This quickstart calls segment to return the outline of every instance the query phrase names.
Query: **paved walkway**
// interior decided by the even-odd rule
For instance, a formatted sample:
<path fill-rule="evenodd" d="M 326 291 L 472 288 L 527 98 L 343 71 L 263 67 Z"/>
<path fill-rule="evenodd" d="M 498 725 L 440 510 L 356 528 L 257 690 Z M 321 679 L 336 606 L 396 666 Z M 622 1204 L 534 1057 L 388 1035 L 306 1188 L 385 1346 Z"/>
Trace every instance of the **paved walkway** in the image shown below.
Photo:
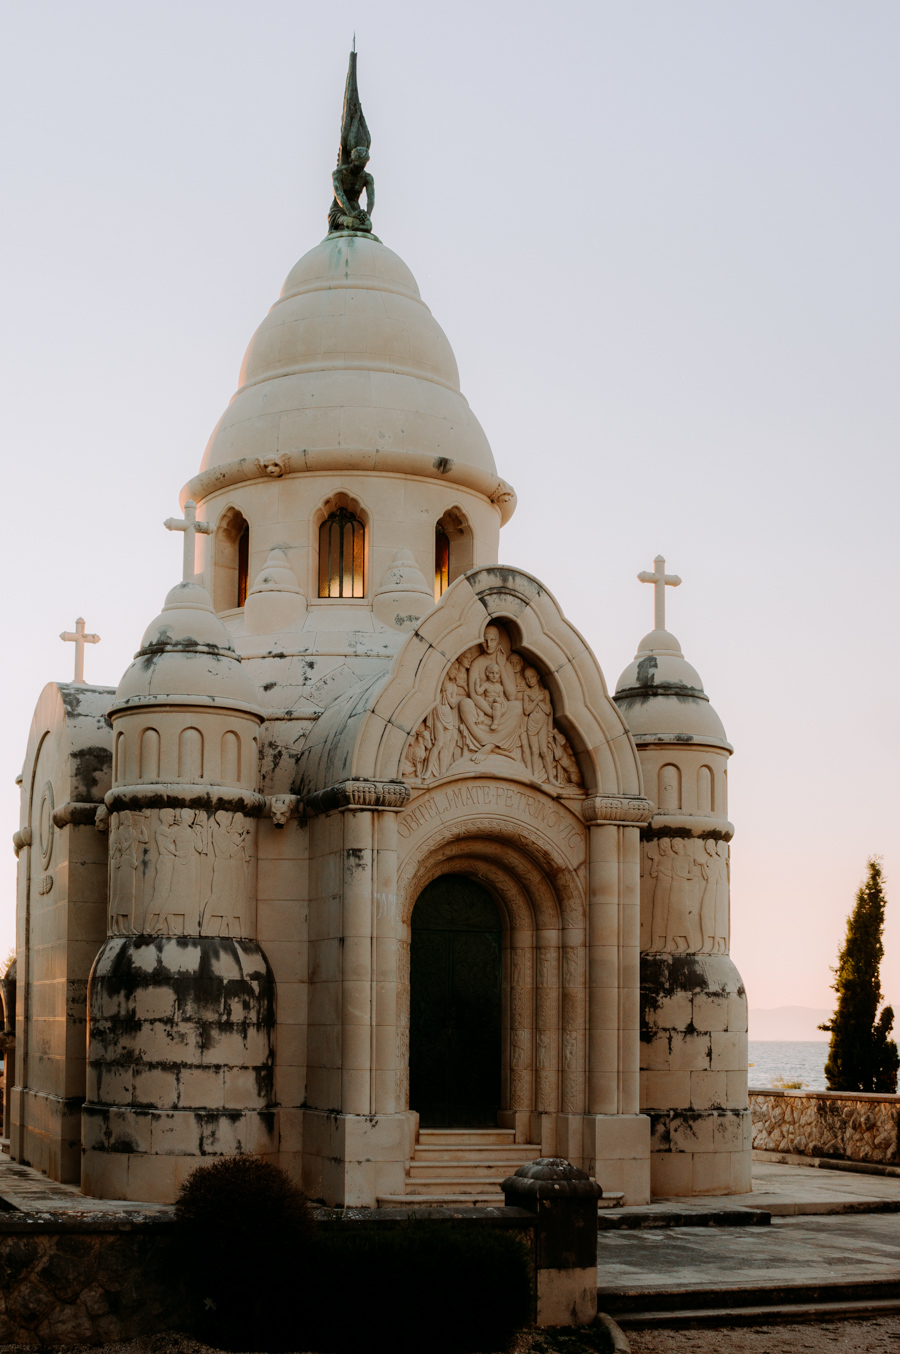
<path fill-rule="evenodd" d="M 739 1208 L 763 1209 L 775 1216 L 900 1211 L 900 1178 L 754 1162 L 752 1194 L 703 1198 L 657 1198 L 647 1207 L 612 1210 L 605 1216 L 634 1216 L 640 1214 L 650 1221 L 654 1216 L 675 1210 L 687 1214 Z M 95 1214 L 100 1213 L 137 1213 L 157 1215 L 166 1211 L 163 1205 L 94 1199 L 81 1194 L 75 1186 L 54 1183 L 40 1172 L 11 1161 L 7 1155 L 0 1155 L 0 1212 L 6 1205 L 27 1213 Z"/>
<path fill-rule="evenodd" d="M 600 1292 L 625 1289 L 650 1295 L 663 1291 L 727 1293 L 736 1289 L 844 1283 L 900 1282 L 900 1220 L 890 1214 L 876 1213 L 856 1216 L 817 1216 L 777 1218 L 768 1226 L 734 1228 L 686 1227 L 599 1232 L 598 1241 L 598 1280 Z"/>
<path fill-rule="evenodd" d="M 43 1174 L 29 1167 L 11 1162 L 8 1156 L 0 1154 L 0 1217 L 15 1218 L 17 1212 L 29 1218 L 55 1218 L 73 1221 L 83 1218 L 97 1219 L 126 1216 L 130 1218 L 164 1215 L 170 1210 L 158 1204 L 103 1200 L 87 1197 L 74 1186 L 51 1181 Z"/>
<path fill-rule="evenodd" d="M 611 1226 L 618 1219 L 647 1227 L 656 1216 L 664 1226 L 667 1214 L 700 1215 L 739 1209 L 765 1210 L 775 1216 L 885 1212 L 900 1212 L 900 1178 L 757 1162 L 753 1162 L 753 1192 L 748 1194 L 685 1199 L 657 1197 L 650 1205 L 612 1210 L 602 1216 Z"/>

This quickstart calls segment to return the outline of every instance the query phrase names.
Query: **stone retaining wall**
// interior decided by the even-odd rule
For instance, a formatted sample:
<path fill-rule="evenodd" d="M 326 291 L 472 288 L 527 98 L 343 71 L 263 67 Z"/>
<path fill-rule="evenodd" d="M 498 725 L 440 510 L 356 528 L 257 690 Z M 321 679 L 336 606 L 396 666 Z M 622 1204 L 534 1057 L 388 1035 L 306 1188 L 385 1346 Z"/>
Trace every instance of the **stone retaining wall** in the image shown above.
<path fill-rule="evenodd" d="M 900 1097 L 852 1092 L 826 1092 L 759 1089 L 749 1092 L 753 1128 L 752 1147 L 756 1150 L 888 1165 L 900 1165 Z"/>
<path fill-rule="evenodd" d="M 131 1225 L 16 1221 L 0 1219 L 0 1345 L 13 1344 L 35 1347 L 47 1345 L 94 1344 L 128 1339 L 173 1328 L 185 1314 L 184 1299 L 172 1277 L 171 1265 L 166 1263 L 170 1223 Z"/>
<path fill-rule="evenodd" d="M 175 1273 L 171 1245 L 173 1225 L 171 1217 L 109 1220 L 31 1218 L 13 1212 L 0 1214 L 0 1347 L 12 1344 L 36 1349 L 48 1346 L 95 1345 L 191 1327 L 191 1305 Z M 535 1216 L 518 1208 L 468 1206 L 455 1209 L 316 1210 L 317 1223 L 324 1231 L 358 1225 L 386 1230 L 407 1225 L 410 1218 L 440 1220 L 450 1227 L 483 1227 L 517 1231 L 532 1260 L 533 1282 L 537 1224 Z"/>

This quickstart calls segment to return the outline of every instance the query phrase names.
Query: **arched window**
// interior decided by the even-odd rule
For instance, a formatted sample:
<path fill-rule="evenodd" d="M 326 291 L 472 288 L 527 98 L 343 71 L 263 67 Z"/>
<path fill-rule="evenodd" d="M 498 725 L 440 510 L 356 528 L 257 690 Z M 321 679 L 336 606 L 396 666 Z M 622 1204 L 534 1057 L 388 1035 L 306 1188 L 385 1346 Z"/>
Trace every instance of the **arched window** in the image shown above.
<path fill-rule="evenodd" d="M 449 573 L 450 567 L 450 544 L 448 536 L 439 523 L 435 533 L 435 599 L 439 599 L 449 585 L 450 579 Z"/>
<path fill-rule="evenodd" d="M 365 594 L 364 576 L 365 558 L 365 526 L 356 515 L 344 507 L 339 507 L 326 518 L 319 528 L 319 597 L 362 598 Z"/>
<path fill-rule="evenodd" d="M 232 506 L 224 511 L 215 529 L 213 594 L 215 609 L 220 612 L 242 607 L 245 603 L 249 585 L 249 544 L 250 532 L 249 523 L 238 509 Z"/>
<path fill-rule="evenodd" d="M 447 510 L 436 524 L 435 539 L 435 598 L 437 601 L 449 585 L 473 567 L 473 533 L 466 517 L 457 506 Z"/>
<path fill-rule="evenodd" d="M 237 606 L 241 607 L 245 604 L 249 583 L 249 524 L 245 521 L 237 542 Z"/>

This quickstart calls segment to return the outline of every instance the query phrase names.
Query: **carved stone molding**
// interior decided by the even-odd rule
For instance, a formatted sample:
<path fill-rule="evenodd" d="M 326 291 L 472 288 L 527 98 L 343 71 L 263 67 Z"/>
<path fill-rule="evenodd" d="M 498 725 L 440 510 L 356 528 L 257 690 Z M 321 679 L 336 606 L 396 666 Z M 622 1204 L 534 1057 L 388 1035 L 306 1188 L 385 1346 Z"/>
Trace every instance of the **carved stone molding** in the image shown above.
<path fill-rule="evenodd" d="M 277 830 L 283 828 L 291 818 L 303 817 L 304 809 L 302 797 L 290 794 L 280 794 L 267 797 L 267 805 L 264 816 L 271 818 Z"/>
<path fill-rule="evenodd" d="M 18 857 L 22 849 L 32 844 L 33 838 L 31 826 L 27 825 L 13 833 L 12 839 L 15 855 Z"/>
<path fill-rule="evenodd" d="M 95 825 L 98 808 L 103 807 L 94 802 L 68 801 L 53 812 L 53 821 L 55 826 L 60 829 L 69 825 Z"/>
<path fill-rule="evenodd" d="M 651 840 L 660 837 L 688 836 L 693 837 L 712 837 L 716 840 L 730 841 L 734 834 L 734 825 L 723 817 L 674 814 L 670 815 L 656 813 L 642 832 L 642 839 Z"/>
<path fill-rule="evenodd" d="M 239 790 L 232 787 L 169 784 L 117 785 L 105 795 L 105 804 L 110 813 L 126 809 L 188 808 L 213 813 L 219 810 L 242 813 L 248 817 L 260 817 L 267 807 L 267 797 L 248 790 Z"/>
<path fill-rule="evenodd" d="M 409 785 L 395 781 L 347 780 L 307 796 L 304 802 L 307 813 L 312 816 L 338 809 L 378 809 L 399 810 L 405 807 L 411 795 Z"/>
<path fill-rule="evenodd" d="M 353 452 L 362 453 L 371 469 L 382 472 L 407 474 L 461 485 L 489 497 L 497 493 L 496 505 L 500 511 L 502 525 L 507 522 L 515 509 L 516 499 L 514 490 L 496 474 L 444 457 L 435 457 L 432 451 L 415 451 L 386 448 L 372 453 L 371 448 L 340 447 L 314 450 L 297 450 L 271 458 L 243 458 L 212 467 L 191 479 L 181 492 L 181 503 L 192 497 L 198 504 L 216 491 L 255 479 L 267 479 L 271 473 L 268 467 L 274 459 L 281 465 L 283 475 L 309 473 L 344 472 Z M 369 368 L 373 359 L 369 356 L 366 360 Z M 353 366 L 346 359 L 344 366 Z M 390 369 L 396 371 L 396 363 Z"/>
<path fill-rule="evenodd" d="M 638 796 L 610 795 L 600 795 L 585 799 L 582 805 L 582 815 L 586 823 L 609 823 L 645 824 L 651 821 L 654 810 L 653 804 L 645 798 Z"/>

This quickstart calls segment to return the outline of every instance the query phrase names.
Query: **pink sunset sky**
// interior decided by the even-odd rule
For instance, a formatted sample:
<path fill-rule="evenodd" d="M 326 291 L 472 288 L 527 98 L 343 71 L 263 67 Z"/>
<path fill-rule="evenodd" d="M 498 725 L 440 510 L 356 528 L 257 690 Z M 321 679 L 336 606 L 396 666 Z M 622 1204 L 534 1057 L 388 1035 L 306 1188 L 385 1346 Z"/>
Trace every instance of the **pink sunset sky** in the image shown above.
<path fill-rule="evenodd" d="M 390 0 L 374 8 L 223 0 L 7 0 L 2 9 L 2 422 L 7 554 L 0 801 L 7 843 L 19 822 L 17 786 L 32 708 L 45 681 L 71 679 L 73 652 L 57 638 L 81 614 L 103 642 L 86 653 L 87 680 L 115 686 L 181 567 L 181 540 L 162 529 L 235 387 L 242 352 L 294 261 L 324 235 L 348 50 L 356 26 L 361 96 L 373 139 L 377 235 L 407 261 L 457 353 L 463 389 L 491 440 L 499 472 L 516 486 L 520 507 L 501 537 L 501 558 L 542 578 L 596 652 L 611 689 L 653 620 L 652 591 L 635 580 L 659 552 L 684 583 L 668 594 L 668 622 L 700 675 L 736 750 L 731 765 L 733 953 L 753 1007 L 830 1004 L 830 968 L 868 855 L 883 855 L 889 892 L 884 989 L 900 1005 L 897 639 L 898 420 L 900 9 L 893 0 L 654 1 L 530 6 L 463 1 L 441 8 Z M 15 860 L 9 844 L 0 867 L 0 946 L 13 945 Z"/>

